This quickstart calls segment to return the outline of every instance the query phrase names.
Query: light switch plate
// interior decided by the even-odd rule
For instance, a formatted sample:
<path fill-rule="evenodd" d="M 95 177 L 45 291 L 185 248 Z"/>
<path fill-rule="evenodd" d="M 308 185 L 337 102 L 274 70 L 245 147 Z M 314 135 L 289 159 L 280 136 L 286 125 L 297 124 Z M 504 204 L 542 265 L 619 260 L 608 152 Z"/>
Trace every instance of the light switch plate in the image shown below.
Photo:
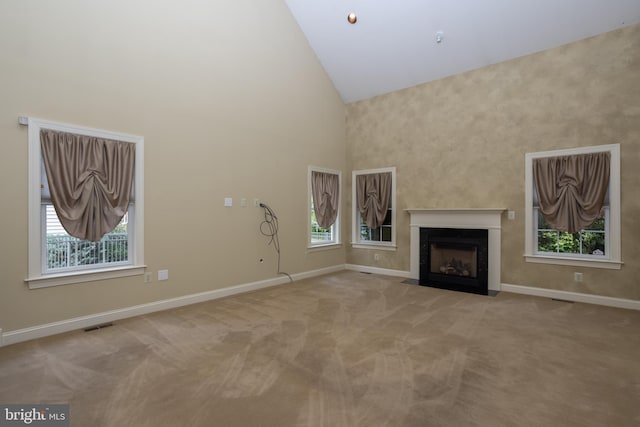
<path fill-rule="evenodd" d="M 158 279 L 158 281 L 163 281 L 168 280 L 169 276 L 168 270 L 159 270 L 157 275 Z"/>
<path fill-rule="evenodd" d="M 224 206 L 227 207 L 232 207 L 233 201 L 231 197 L 228 197 L 224 199 Z"/>

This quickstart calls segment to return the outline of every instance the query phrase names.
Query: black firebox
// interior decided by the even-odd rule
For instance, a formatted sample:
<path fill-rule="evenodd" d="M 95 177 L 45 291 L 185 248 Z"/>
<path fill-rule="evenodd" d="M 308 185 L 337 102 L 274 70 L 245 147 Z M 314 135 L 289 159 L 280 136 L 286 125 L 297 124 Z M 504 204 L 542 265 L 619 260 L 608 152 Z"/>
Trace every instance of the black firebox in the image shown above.
<path fill-rule="evenodd" d="M 488 230 L 484 229 L 425 228 L 420 228 L 420 250 L 419 254 L 420 272 L 419 285 L 485 295 L 488 295 Z"/>

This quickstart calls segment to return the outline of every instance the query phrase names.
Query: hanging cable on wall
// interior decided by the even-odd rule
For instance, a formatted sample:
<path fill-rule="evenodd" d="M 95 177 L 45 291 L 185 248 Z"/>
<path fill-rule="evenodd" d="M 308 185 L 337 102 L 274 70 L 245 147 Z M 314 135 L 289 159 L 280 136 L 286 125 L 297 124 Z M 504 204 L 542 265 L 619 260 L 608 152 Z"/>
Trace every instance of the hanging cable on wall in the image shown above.
<path fill-rule="evenodd" d="M 270 238 L 269 244 L 273 243 L 277 256 L 277 274 L 282 274 L 287 276 L 292 283 L 293 281 L 292 277 L 288 273 L 280 271 L 280 246 L 278 234 L 278 221 L 277 217 L 271 208 L 267 205 L 263 203 L 260 203 L 260 207 L 264 209 L 264 219 L 260 225 L 260 230 L 262 234 Z"/>

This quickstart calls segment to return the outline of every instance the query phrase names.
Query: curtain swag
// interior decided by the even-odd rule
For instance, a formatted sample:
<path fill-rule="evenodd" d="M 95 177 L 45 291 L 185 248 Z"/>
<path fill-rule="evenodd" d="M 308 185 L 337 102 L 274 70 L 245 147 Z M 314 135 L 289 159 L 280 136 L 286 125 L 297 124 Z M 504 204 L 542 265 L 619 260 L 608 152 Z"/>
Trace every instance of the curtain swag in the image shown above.
<path fill-rule="evenodd" d="M 339 180 L 337 174 L 312 171 L 312 175 L 311 179 L 313 203 L 317 221 L 319 226 L 323 228 L 328 228 L 335 223 L 338 214 L 339 198 Z"/>
<path fill-rule="evenodd" d="M 375 174 L 356 175 L 356 186 L 357 206 L 360 213 L 367 226 L 371 228 L 378 228 L 383 224 L 388 210 L 391 191 L 391 181 L 392 177 L 391 173 L 373 173 Z"/>
<path fill-rule="evenodd" d="M 134 174 L 135 154 L 135 144 L 45 129 L 41 129 L 40 136 L 42 155 L 51 196 L 51 200 L 61 224 L 70 235 L 79 239 L 96 242 L 116 227 L 127 211 L 131 195 Z"/>
<path fill-rule="evenodd" d="M 603 214 L 602 209 L 609 183 L 610 167 L 610 153 L 606 152 L 578 155 L 533 159 L 533 172 L 539 204 L 539 209 L 545 219 L 554 229 L 575 233 L 590 225 Z"/>

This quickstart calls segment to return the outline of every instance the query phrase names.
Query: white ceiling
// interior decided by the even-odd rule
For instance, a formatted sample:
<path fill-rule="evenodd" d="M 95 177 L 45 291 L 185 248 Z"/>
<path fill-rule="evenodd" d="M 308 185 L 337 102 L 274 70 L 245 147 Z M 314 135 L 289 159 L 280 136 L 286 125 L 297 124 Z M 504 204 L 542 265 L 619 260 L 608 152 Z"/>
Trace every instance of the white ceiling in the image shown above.
<path fill-rule="evenodd" d="M 353 102 L 554 47 L 640 22 L 640 0 L 350 0 L 286 0 L 291 11 L 345 103 Z M 353 26 L 347 22 L 347 15 L 351 12 L 357 13 L 357 23 Z M 436 34 L 439 30 L 443 32 L 443 42 L 436 44 Z"/>

